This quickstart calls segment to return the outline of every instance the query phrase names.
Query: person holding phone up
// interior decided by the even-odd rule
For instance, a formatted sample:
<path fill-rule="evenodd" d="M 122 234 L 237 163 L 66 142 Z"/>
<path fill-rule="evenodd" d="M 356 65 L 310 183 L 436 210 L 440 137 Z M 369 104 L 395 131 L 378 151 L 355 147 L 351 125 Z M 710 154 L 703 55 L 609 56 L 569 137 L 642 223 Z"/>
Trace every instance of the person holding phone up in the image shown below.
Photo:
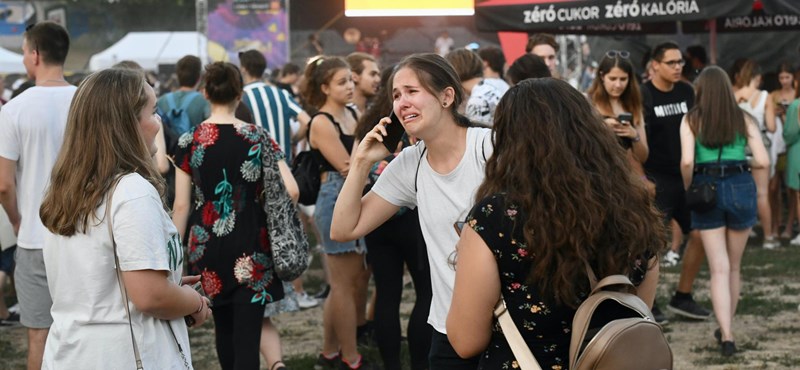
<path fill-rule="evenodd" d="M 627 51 L 618 51 L 612 50 L 607 53 L 598 66 L 598 77 L 594 81 L 587 93 L 594 106 L 604 118 L 604 122 L 613 130 L 618 137 L 621 145 L 628 151 L 630 161 L 635 171 L 642 176 L 649 189 L 654 190 L 654 185 L 644 177 L 643 165 L 649 154 L 643 120 L 643 111 L 639 87 L 634 77 L 634 70 Z"/>
<path fill-rule="evenodd" d="M 453 67 L 443 58 L 434 54 L 414 54 L 403 59 L 396 68 L 389 85 L 394 111 L 408 135 L 421 139 L 417 145 L 405 148 L 384 170 L 373 187 L 366 195 L 361 196 L 370 171 L 375 163 L 385 158 L 390 153 L 383 144 L 388 134 L 388 126 L 394 125 L 388 117 L 381 120 L 360 142 L 352 157 L 348 175 L 335 206 L 330 232 L 332 239 L 343 241 L 357 239 L 373 231 L 399 211 L 401 207 L 418 208 L 420 225 L 426 245 L 431 276 L 432 300 L 428 321 L 433 328 L 429 356 L 429 369 L 476 369 L 479 358 L 462 359 L 455 351 L 447 338 L 446 319 L 450 307 L 455 274 L 449 259 L 453 256 L 458 237 L 451 224 L 456 221 L 463 221 L 474 203 L 476 189 L 484 179 L 486 159 L 491 157 L 493 149 L 491 130 L 477 127 L 457 111 L 464 98 L 463 88 Z"/>

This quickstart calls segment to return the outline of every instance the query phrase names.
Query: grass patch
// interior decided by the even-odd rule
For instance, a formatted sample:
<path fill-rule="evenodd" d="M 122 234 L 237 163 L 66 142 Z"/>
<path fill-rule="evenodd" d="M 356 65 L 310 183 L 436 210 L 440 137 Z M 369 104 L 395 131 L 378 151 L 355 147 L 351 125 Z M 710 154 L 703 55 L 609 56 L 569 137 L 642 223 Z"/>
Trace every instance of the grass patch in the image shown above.
<path fill-rule="evenodd" d="M 800 295 L 800 287 L 791 287 L 787 285 L 782 285 L 781 290 L 781 295 L 791 295 L 795 296 Z"/>
<path fill-rule="evenodd" d="M 785 311 L 793 311 L 797 309 L 795 303 L 786 302 L 773 298 L 762 299 L 763 295 L 757 294 L 750 295 L 752 294 L 744 293 L 739 302 L 737 310 L 737 315 L 752 315 L 762 317 L 770 317 L 778 313 Z"/>

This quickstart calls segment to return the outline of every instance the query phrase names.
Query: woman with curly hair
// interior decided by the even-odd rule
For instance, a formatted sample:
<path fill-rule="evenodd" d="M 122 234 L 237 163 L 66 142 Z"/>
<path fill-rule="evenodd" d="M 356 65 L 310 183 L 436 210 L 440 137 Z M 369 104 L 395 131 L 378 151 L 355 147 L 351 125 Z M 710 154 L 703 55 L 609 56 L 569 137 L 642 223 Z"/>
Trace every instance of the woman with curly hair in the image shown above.
<path fill-rule="evenodd" d="M 577 308 L 591 291 L 586 266 L 590 266 L 598 278 L 618 273 L 626 275 L 638 286 L 637 296 L 652 306 L 658 276 L 657 251 L 663 244 L 664 229 L 660 216 L 640 179 L 633 173 L 623 149 L 584 96 L 565 82 L 550 78 L 524 80 L 508 91 L 497 107 L 494 131 L 494 153 L 486 162 L 486 177 L 476 193 L 477 202 L 466 219 L 457 248 L 455 285 L 451 307 L 447 320 L 448 337 L 459 355 L 466 357 L 482 354 L 478 369 L 512 368 L 515 358 L 502 332 L 494 325 L 493 308 L 501 294 L 523 338 L 543 369 L 568 367 L 571 324 Z M 533 130 L 537 135 L 519 135 Z"/>

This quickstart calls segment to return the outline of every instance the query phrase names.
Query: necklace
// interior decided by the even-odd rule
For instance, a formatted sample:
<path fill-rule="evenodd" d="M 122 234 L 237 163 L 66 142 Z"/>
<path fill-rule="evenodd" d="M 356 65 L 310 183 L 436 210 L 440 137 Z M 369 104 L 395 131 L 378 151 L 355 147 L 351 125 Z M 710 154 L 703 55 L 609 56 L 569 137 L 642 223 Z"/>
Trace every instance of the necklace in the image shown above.
<path fill-rule="evenodd" d="M 62 78 L 63 79 L 49 79 L 41 81 L 42 82 L 37 81 L 37 84 L 44 84 L 49 82 L 58 83 L 67 83 L 67 81 L 66 80 Z"/>

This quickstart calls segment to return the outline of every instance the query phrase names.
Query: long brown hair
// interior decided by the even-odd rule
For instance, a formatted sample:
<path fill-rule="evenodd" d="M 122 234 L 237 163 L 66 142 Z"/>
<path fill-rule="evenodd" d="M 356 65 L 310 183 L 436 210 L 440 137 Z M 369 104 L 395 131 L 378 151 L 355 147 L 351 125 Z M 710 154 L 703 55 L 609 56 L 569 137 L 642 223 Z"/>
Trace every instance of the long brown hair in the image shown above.
<path fill-rule="evenodd" d="M 745 112 L 738 106 L 728 74 L 721 68 L 714 66 L 709 66 L 702 71 L 695 82 L 695 105 L 687 114 L 687 122 L 695 135 L 702 145 L 711 148 L 717 148 L 732 143 L 738 136 L 747 137 L 747 129 L 745 119 Z"/>
<path fill-rule="evenodd" d="M 655 256 L 665 241 L 665 229 L 660 216 L 642 183 L 631 170 L 625 152 L 583 95 L 563 81 L 551 78 L 524 80 L 507 92 L 497 106 L 494 128 L 494 153 L 486 162 L 486 178 L 475 194 L 478 199 L 501 193 L 528 218 L 522 226 L 526 249 L 532 263 L 527 282 L 537 286 L 543 296 L 561 305 L 576 306 L 582 293 L 587 292 L 588 282 L 584 264 L 589 262 L 598 276 L 631 272 L 633 260 L 637 257 L 646 259 Z M 520 135 L 521 132 L 535 132 L 535 135 Z"/>
<path fill-rule="evenodd" d="M 627 112 L 631 112 L 634 116 L 634 121 L 633 123 L 636 127 L 642 123 L 640 119 L 643 108 L 640 91 L 633 66 L 629 59 L 618 56 L 613 57 L 605 56 L 601 61 L 598 67 L 597 75 L 587 93 L 594 104 L 605 111 L 612 112 L 610 101 L 610 97 L 603 84 L 603 77 L 614 68 L 618 68 L 628 75 L 628 83 L 620 98 L 621 105 Z"/>
<path fill-rule="evenodd" d="M 102 203 L 116 177 L 127 173 L 138 173 L 153 185 L 161 195 L 163 201 L 165 185 L 154 164 L 146 144 L 140 135 L 139 122 L 140 112 L 151 107 L 146 107 L 148 100 L 147 89 L 151 89 L 141 72 L 124 69 L 108 69 L 91 74 L 80 84 L 70 105 L 63 145 L 51 174 L 51 180 L 40 208 L 40 216 L 46 228 L 57 235 L 70 236 L 87 231 L 91 219 L 100 221 L 95 211 Z"/>
<path fill-rule="evenodd" d="M 325 104 L 327 97 L 322 90 L 322 85 L 328 85 L 336 72 L 342 69 L 350 69 L 349 65 L 342 57 L 317 56 L 309 61 L 304 72 L 304 80 L 301 88 L 301 92 L 306 103 L 316 109 L 318 109 Z"/>

